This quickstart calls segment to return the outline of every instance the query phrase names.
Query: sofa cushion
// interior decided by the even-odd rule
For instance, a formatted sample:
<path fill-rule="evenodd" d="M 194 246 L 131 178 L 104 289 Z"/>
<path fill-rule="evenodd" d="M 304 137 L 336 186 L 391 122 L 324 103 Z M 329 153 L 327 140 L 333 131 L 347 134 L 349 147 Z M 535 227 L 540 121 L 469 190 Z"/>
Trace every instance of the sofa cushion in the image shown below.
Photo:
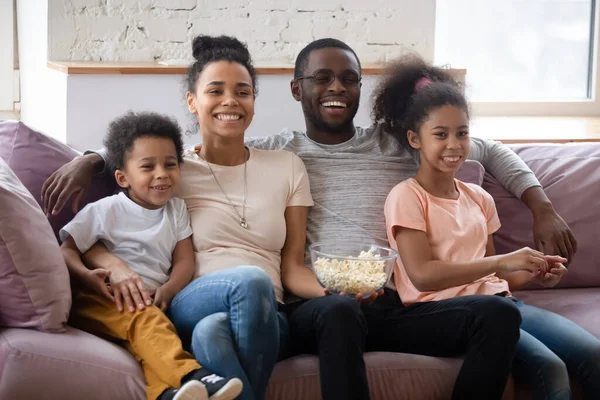
<path fill-rule="evenodd" d="M 71 296 L 69 274 L 61 252 L 48 222 L 35 200 L 4 161 L 0 158 L 0 244 L 0 326 L 27 328 L 34 328 L 44 331 L 57 332 L 64 331 L 64 324 L 67 320 L 71 303 Z"/>
<path fill-rule="evenodd" d="M 600 144 L 584 144 L 542 144 L 516 145 L 511 147 L 527 164 L 537 176 L 558 213 L 562 216 L 572 230 L 578 242 L 578 252 L 569 266 L 569 272 L 556 287 L 589 287 L 600 286 L 600 248 L 598 244 L 600 221 L 600 150 Z M 490 175 L 486 174 L 483 186 L 494 197 L 502 226 L 494 237 L 496 249 L 499 254 L 511 252 L 525 246 L 534 247 L 532 227 L 533 221 L 532 215 L 524 204 L 507 191 Z"/>
<path fill-rule="evenodd" d="M 600 319 L 598 316 L 598 304 L 600 304 L 600 288 L 579 288 L 575 289 L 560 289 L 532 290 L 517 292 L 515 296 L 527 304 L 548 310 L 554 312 L 567 318 L 576 323 L 600 339 Z"/>
<path fill-rule="evenodd" d="M 92 335 L 68 326 L 65 334 L 49 334 L 32 330 L 16 329 L 0 329 L 0 399 L 73 400 L 96 400 L 115 399 L 146 400 L 144 375 L 139 365 L 131 355 L 121 347 Z"/>
<path fill-rule="evenodd" d="M 364 357 L 367 370 L 371 398 L 381 400 L 432 400 L 450 398 L 455 381 L 462 363 L 462 359 L 456 358 L 439 358 L 412 354 L 379 352 L 367 352 Z M 316 400 L 321 399 L 318 358 L 313 355 L 300 355 L 277 363 L 270 379 L 266 397 L 267 400 L 307 399 Z M 513 399 L 514 384 L 511 378 L 507 385 L 507 391 L 504 398 Z"/>
<path fill-rule="evenodd" d="M 78 155 L 78 153 L 69 147 L 43 134 L 31 129 L 21 122 L 15 121 L 0 121 L 0 158 L 4 159 L 24 185 L 30 192 L 40 206 L 42 206 L 41 189 L 44 182 L 52 173 Z M 99 175 L 95 177 L 88 191 L 79 206 L 81 209 L 86 204 L 107 196 L 113 193 L 116 187 L 114 180 Z M 57 215 L 49 218 L 53 230 L 57 239 L 59 230 L 74 217 L 72 209 L 71 198 L 62 211 Z"/>
<path fill-rule="evenodd" d="M 481 186 L 484 180 L 485 170 L 483 166 L 478 161 L 472 160 L 466 160 L 457 172 L 456 178 L 463 182 L 476 184 Z"/>

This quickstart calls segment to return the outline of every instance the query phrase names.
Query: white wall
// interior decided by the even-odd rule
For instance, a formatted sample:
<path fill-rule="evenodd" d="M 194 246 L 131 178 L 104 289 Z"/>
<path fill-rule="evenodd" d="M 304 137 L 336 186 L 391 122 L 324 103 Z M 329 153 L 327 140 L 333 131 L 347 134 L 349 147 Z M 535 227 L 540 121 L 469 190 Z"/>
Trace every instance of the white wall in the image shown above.
<path fill-rule="evenodd" d="M 13 95 L 14 91 L 13 82 L 14 54 L 13 5 L 12 0 L 4 0 L 0 2 L 0 110 L 13 110 Z"/>
<path fill-rule="evenodd" d="M 196 34 L 232 34 L 247 42 L 257 66 L 292 64 L 301 48 L 314 39 L 332 36 L 345 41 L 353 47 L 363 63 L 389 60 L 408 49 L 418 52 L 429 60 L 433 58 L 435 14 L 435 0 L 101 0 L 47 0 L 48 8 L 40 8 L 37 0 L 19 0 L 19 25 L 22 84 L 22 120 L 80 150 L 99 147 L 109 121 L 130 109 L 158 111 L 176 116 L 185 130 L 193 125 L 184 102 L 181 75 L 66 75 L 46 69 L 46 56 L 52 60 L 145 61 L 191 58 L 191 41 Z M 257 100 L 255 117 L 247 135 L 273 135 L 284 128 L 303 129 L 304 123 L 300 105 L 293 100 L 289 91 L 290 76 L 266 75 L 259 77 L 260 94 Z M 363 97 L 356 124 L 369 124 L 368 102 L 374 77 L 366 76 L 363 82 Z M 188 142 L 198 142 L 198 135 L 186 138 Z"/>
<path fill-rule="evenodd" d="M 255 62 L 292 64 L 300 49 L 313 40 L 325 37 L 334 37 L 345 41 L 354 47 L 363 62 L 385 61 L 396 56 L 407 49 L 417 51 L 428 59 L 433 60 L 435 12 L 435 0 L 172 0 L 50 0 L 49 30 L 49 56 L 52 60 L 141 61 L 191 58 L 190 44 L 194 36 L 200 34 L 231 34 L 247 42 Z"/>
<path fill-rule="evenodd" d="M 194 121 L 188 111 L 185 102 L 182 84 L 183 76 L 179 75 L 68 75 L 66 141 L 69 145 L 79 150 L 92 149 L 101 147 L 103 137 L 110 121 L 130 109 L 140 111 L 156 111 L 175 116 L 184 130 L 192 129 Z M 258 82 L 260 90 L 255 109 L 256 113 L 251 126 L 246 134 L 250 136 L 264 136 L 278 133 L 284 128 L 304 130 L 304 120 L 300 104 L 293 99 L 289 89 L 289 82 L 293 76 L 279 75 L 261 75 Z M 369 115 L 370 97 L 376 76 L 364 76 L 361 97 L 361 105 L 355 123 L 359 125 L 369 124 Z M 185 137 L 186 143 L 198 143 L 201 137 L 196 133 Z"/>
<path fill-rule="evenodd" d="M 19 59 L 21 82 L 21 120 L 33 128 L 40 130 L 61 141 L 65 141 L 67 137 L 66 119 L 67 111 L 67 76 L 61 73 L 47 68 L 48 26 L 48 2 L 36 0 L 17 0 L 17 14 Z"/>

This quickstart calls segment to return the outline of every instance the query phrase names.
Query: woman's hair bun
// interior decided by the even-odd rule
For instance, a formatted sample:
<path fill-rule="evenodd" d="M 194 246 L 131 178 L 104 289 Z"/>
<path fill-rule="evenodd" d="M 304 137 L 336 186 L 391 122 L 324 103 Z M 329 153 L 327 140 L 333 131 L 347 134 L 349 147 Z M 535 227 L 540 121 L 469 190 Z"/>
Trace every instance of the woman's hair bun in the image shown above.
<path fill-rule="evenodd" d="M 192 44 L 193 57 L 197 60 L 204 60 L 208 54 L 222 53 L 235 53 L 239 61 L 246 62 L 250 60 L 250 55 L 246 45 L 241 42 L 236 38 L 228 36 L 220 36 L 216 37 L 204 35 L 200 35 L 195 37 Z"/>

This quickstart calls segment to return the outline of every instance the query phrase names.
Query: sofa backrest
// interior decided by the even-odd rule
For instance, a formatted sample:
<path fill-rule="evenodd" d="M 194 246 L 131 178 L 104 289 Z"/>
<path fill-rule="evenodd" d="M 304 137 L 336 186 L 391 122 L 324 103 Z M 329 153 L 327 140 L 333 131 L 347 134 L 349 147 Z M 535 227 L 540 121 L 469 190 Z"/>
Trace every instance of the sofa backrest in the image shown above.
<path fill-rule="evenodd" d="M 580 143 L 576 144 L 534 144 L 510 146 L 527 164 L 536 175 L 556 210 L 571 228 L 578 243 L 578 252 L 570 264 L 568 273 L 557 286 L 562 288 L 573 287 L 600 287 L 600 143 Z M 525 205 L 502 187 L 496 179 L 486 173 L 483 186 L 494 197 L 502 226 L 495 236 L 495 244 L 498 253 L 507 253 L 526 246 L 534 248 L 532 227 L 533 217 Z"/>
<path fill-rule="evenodd" d="M 42 208 L 41 189 L 44 182 L 56 170 L 76 157 L 78 153 L 66 145 L 30 128 L 21 122 L 15 121 L 0 121 L 0 156 L 8 165 Z M 95 177 L 90 188 L 79 206 L 81 209 L 85 205 L 114 193 L 116 186 L 113 179 L 106 179 L 100 175 Z M 49 217 L 49 221 L 58 241 L 58 231 L 74 217 L 71 204 L 72 198 L 58 215 Z"/>

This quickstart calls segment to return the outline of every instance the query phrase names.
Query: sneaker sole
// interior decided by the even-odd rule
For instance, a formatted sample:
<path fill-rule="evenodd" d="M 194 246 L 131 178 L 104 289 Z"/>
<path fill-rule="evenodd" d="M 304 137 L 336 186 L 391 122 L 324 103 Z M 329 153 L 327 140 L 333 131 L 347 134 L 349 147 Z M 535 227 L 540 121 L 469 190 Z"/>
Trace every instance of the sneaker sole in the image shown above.
<path fill-rule="evenodd" d="M 172 400 L 208 400 L 208 394 L 205 386 L 201 382 L 197 381 L 189 381 L 182 386 Z"/>
<path fill-rule="evenodd" d="M 232 378 L 216 393 L 209 397 L 209 400 L 234 400 L 241 393 L 243 386 L 242 382 L 237 378 Z"/>

